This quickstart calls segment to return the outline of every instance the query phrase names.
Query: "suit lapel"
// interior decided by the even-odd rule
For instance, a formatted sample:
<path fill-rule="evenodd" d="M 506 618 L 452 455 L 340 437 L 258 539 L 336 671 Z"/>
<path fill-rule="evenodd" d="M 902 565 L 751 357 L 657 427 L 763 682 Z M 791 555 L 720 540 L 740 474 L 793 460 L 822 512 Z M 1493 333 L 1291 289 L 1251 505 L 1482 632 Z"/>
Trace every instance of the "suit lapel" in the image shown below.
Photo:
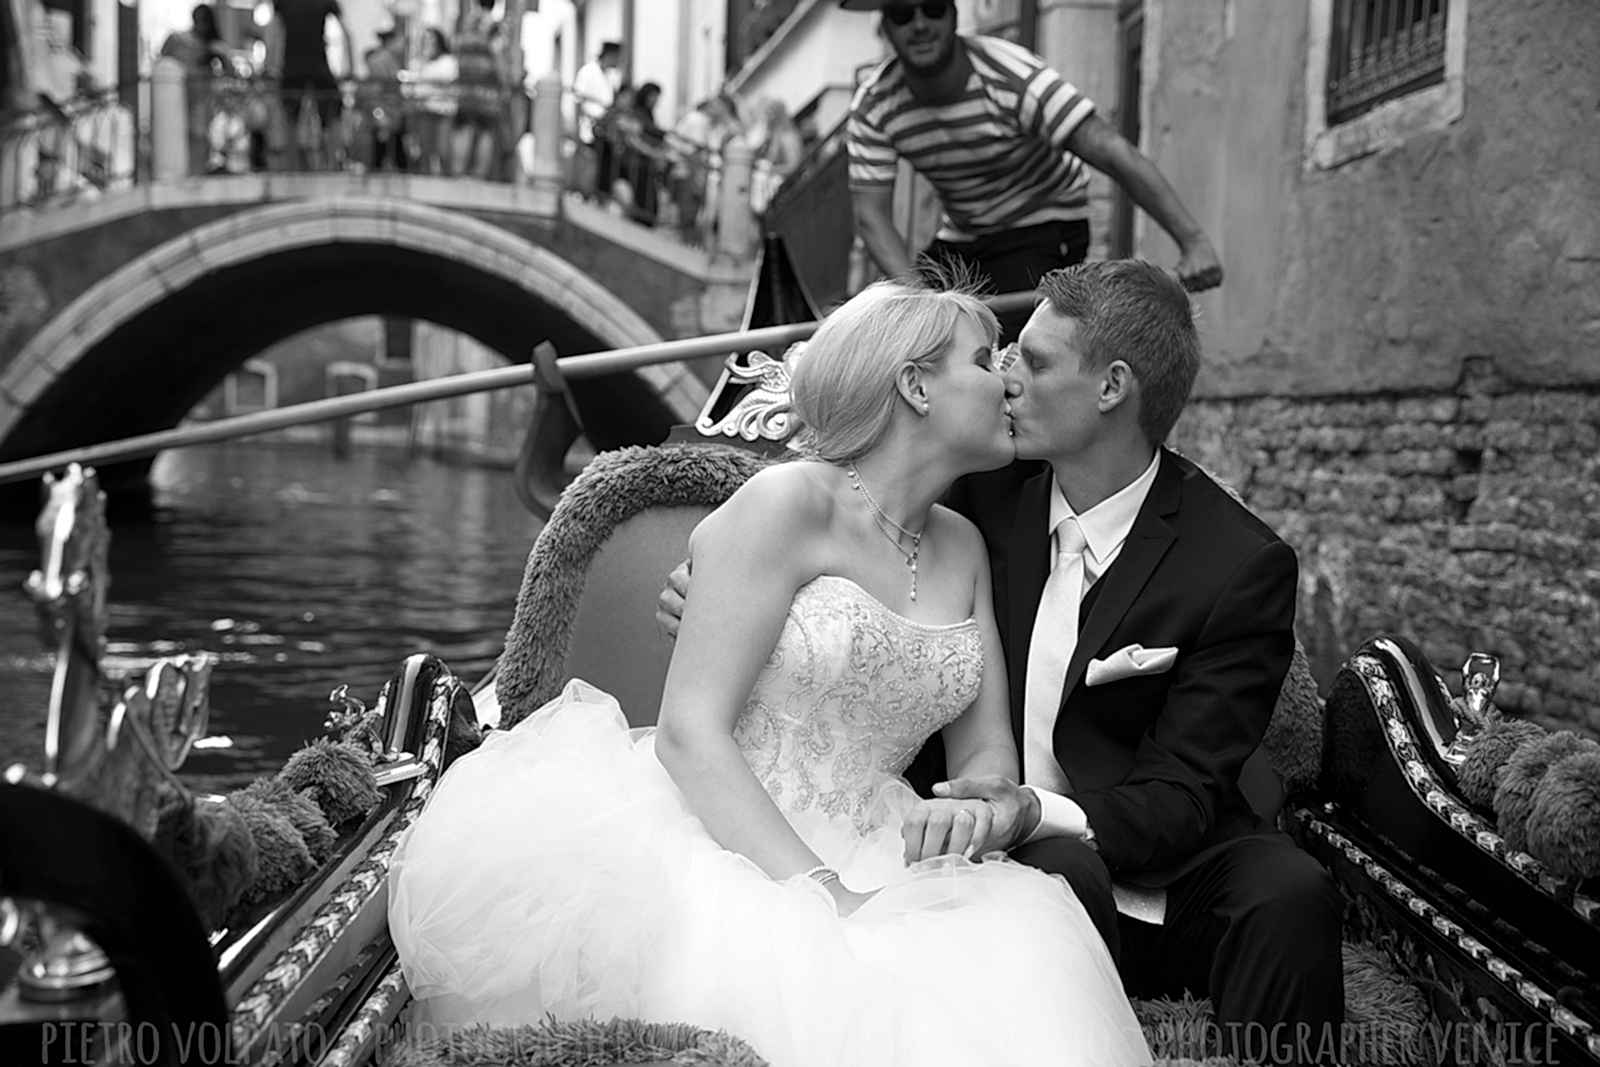
<path fill-rule="evenodd" d="M 1079 637 L 1069 664 L 1062 693 L 1062 708 L 1082 679 L 1089 659 L 1101 648 L 1132 605 L 1175 539 L 1175 533 L 1167 519 L 1177 511 L 1181 493 L 1181 471 L 1174 455 L 1162 448 L 1160 466 L 1151 489 L 1115 562 L 1099 580 L 1101 589 L 1080 629 Z"/>
<path fill-rule="evenodd" d="M 1042 473 L 1026 481 L 1021 487 L 1007 552 L 1007 598 L 1009 606 L 1007 665 L 1011 691 L 1011 707 L 1015 736 L 1020 744 L 1024 735 L 1024 712 L 1027 656 L 1038 608 L 1049 572 L 1049 537 L 1047 528 L 1052 474 L 1047 466 Z"/>

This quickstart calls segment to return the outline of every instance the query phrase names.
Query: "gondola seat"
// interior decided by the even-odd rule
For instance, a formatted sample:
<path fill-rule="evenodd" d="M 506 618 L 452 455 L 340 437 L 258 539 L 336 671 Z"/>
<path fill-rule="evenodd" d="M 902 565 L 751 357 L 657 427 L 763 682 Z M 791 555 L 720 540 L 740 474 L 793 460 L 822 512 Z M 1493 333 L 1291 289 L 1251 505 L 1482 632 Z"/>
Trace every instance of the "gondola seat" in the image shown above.
<path fill-rule="evenodd" d="M 653 617 L 665 575 L 687 556 L 687 538 L 698 521 L 771 460 L 737 447 L 685 443 L 601 453 L 569 486 L 532 549 L 496 679 L 501 728 L 511 727 L 558 694 L 569 677 L 580 677 L 616 695 L 632 726 L 652 725 L 672 647 Z M 1304 655 L 1298 648 L 1265 744 L 1247 766 L 1242 785 L 1248 799 L 1266 818 L 1276 818 L 1287 796 L 1315 787 L 1322 762 L 1322 703 Z M 1345 946 L 1348 1013 L 1356 1023 L 1423 1013 L 1419 998 L 1380 953 L 1365 946 Z M 1211 1006 L 1204 999 L 1137 1001 L 1136 1007 L 1158 1057 L 1202 1059 Z M 1411 1063 L 1402 1050 L 1390 1049 L 1378 1062 Z M 466 1063 L 472 1060 L 444 1058 L 416 1062 Z"/>

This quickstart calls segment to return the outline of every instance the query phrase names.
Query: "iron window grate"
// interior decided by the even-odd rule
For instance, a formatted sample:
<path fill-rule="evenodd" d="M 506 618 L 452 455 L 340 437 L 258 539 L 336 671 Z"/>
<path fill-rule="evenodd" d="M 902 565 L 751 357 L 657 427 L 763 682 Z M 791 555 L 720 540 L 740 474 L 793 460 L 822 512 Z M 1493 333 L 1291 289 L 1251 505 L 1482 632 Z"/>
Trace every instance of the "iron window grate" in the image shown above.
<path fill-rule="evenodd" d="M 1327 114 L 1330 125 L 1350 120 L 1384 102 L 1443 81 L 1448 0 L 1335 0 L 1327 88 Z"/>

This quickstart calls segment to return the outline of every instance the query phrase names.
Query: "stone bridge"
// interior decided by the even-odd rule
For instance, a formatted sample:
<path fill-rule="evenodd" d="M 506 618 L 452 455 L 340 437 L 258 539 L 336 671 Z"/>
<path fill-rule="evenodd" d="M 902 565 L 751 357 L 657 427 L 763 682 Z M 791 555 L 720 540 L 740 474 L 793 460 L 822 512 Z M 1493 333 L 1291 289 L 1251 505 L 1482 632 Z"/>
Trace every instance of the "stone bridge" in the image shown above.
<path fill-rule="evenodd" d="M 231 371 L 269 345 L 310 327 L 358 315 L 394 315 L 426 320 L 461 331 L 515 361 L 546 339 L 564 356 L 738 328 L 752 269 L 748 259 L 725 251 L 699 251 L 562 194 L 558 181 L 517 184 L 405 174 L 269 173 L 159 179 L 89 198 L 8 209 L 0 218 L 0 459 L 14 459 L 170 428 Z M 674 423 L 692 421 L 720 367 L 714 360 L 642 369 L 574 385 L 592 439 L 600 446 L 660 439 Z"/>

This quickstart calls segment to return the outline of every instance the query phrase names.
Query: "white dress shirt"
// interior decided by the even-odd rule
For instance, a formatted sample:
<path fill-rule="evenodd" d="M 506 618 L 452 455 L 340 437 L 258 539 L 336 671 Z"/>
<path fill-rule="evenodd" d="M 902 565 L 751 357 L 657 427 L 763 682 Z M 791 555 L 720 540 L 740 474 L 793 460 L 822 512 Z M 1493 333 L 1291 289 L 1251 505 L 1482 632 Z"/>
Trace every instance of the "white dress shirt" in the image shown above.
<path fill-rule="evenodd" d="M 1122 489 L 1080 515 L 1075 515 L 1065 497 L 1058 481 L 1053 479 L 1046 531 L 1054 530 L 1064 518 L 1075 518 L 1087 543 L 1083 556 L 1085 593 L 1103 575 L 1119 555 L 1154 482 L 1160 463 L 1159 450 L 1142 474 Z M 1024 785 L 1033 791 L 1040 803 L 1040 821 L 1026 841 L 1055 836 L 1084 837 L 1088 829 L 1087 817 L 1079 805 L 1066 797 L 1046 789 Z"/>

